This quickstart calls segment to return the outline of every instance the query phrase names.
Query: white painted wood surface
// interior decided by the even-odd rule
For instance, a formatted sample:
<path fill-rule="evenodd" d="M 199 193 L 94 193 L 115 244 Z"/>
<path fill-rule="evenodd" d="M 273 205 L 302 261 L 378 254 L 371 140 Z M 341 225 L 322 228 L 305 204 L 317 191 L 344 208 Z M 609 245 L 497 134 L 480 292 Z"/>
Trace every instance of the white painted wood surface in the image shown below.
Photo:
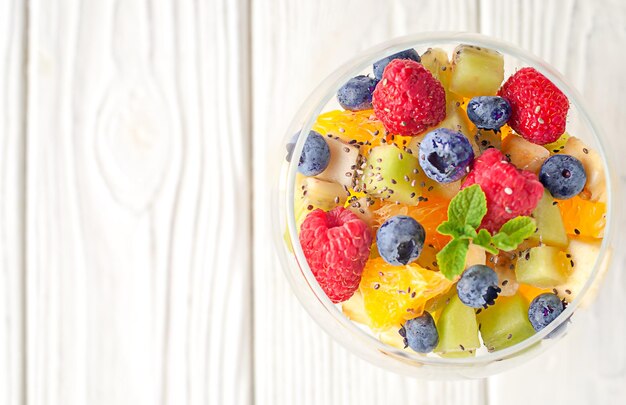
<path fill-rule="evenodd" d="M 23 403 L 24 341 L 24 321 L 23 248 L 24 230 L 23 226 L 24 212 L 24 143 L 25 63 L 25 8 L 23 2 L 16 0 L 5 0 L 0 3 L 0 404 L 18 405 Z"/>
<path fill-rule="evenodd" d="M 436 0 L 253 1 L 247 0 L 5 0 L 0 3 L 0 295 L 0 405 L 227 404 L 378 404 L 395 403 L 436 404 L 621 403 L 626 393 L 625 306 L 626 279 L 615 265 L 593 310 L 597 321 L 572 333 L 556 349 L 515 370 L 486 380 L 455 382 L 420 381 L 393 375 L 357 358 L 325 336 L 297 302 L 283 276 L 271 246 L 269 201 L 280 140 L 292 115 L 308 92 L 339 64 L 372 45 L 398 35 L 433 30 L 474 30 L 512 41 L 540 55 L 571 79 L 603 122 L 615 149 L 626 148 L 620 125 L 626 119 L 621 98 L 626 89 L 621 67 L 626 63 L 626 3 L 622 0 Z"/>
<path fill-rule="evenodd" d="M 33 0 L 29 1 L 27 195 L 27 343 L 27 404 L 61 404 L 65 405 L 250 403 L 251 397 L 251 372 L 250 171 L 247 6 L 244 1 L 119 1 Z"/>

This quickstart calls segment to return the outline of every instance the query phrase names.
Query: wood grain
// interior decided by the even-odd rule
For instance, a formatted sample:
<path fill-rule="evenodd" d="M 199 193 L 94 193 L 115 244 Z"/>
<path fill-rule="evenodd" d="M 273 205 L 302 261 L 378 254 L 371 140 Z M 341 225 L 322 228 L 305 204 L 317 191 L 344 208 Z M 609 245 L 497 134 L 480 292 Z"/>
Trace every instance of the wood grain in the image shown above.
<path fill-rule="evenodd" d="M 621 124 L 626 118 L 626 114 L 621 106 L 621 96 L 626 90 L 622 67 L 626 62 L 623 50 L 626 45 L 626 6 L 625 2 L 605 0 L 595 2 L 579 1 L 525 1 L 503 2 L 495 0 L 483 0 L 481 22 L 485 33 L 514 42 L 541 56 L 567 76 L 583 95 L 592 112 L 604 128 L 608 139 L 607 145 L 615 151 L 624 151 L 626 147 Z M 588 318 L 588 324 L 576 327 L 554 348 L 528 363 L 510 372 L 491 378 L 489 382 L 490 403 L 526 404 L 533 403 L 554 403 L 581 404 L 599 403 L 614 404 L 623 402 L 626 373 L 626 352 L 622 339 L 626 332 L 626 319 L 621 311 L 626 305 L 624 294 L 626 283 L 623 270 L 626 266 L 626 253 L 618 247 L 611 269 Z M 622 187 L 626 184 L 626 167 L 622 159 L 616 161 Z M 614 246 L 623 247 L 626 242 L 622 231 L 626 225 L 622 214 L 620 229 L 620 240 Z M 521 18 L 512 14 L 510 10 L 522 10 Z"/>
<path fill-rule="evenodd" d="M 251 399 L 251 311 L 249 155 L 248 16 L 247 1 L 110 1 L 30 0 L 29 11 L 30 28 L 28 114 L 27 296 L 28 404 L 248 404 Z"/>
<path fill-rule="evenodd" d="M 24 387 L 23 373 L 24 347 L 23 340 L 24 318 L 23 272 L 24 268 L 23 256 L 24 194 L 24 151 L 25 55 L 25 2 L 20 0 L 0 1 L 0 95 L 0 321 L 0 403 L 8 405 L 22 404 Z"/>
<path fill-rule="evenodd" d="M 481 404 L 485 402 L 483 381 L 454 382 L 427 382 L 397 376 L 364 362 L 330 340 L 305 312 L 291 291 L 282 273 L 271 244 L 270 197 L 282 155 L 280 142 L 292 115 L 313 87 L 342 63 L 366 48 L 391 37 L 419 31 L 440 30 L 473 30 L 478 27 L 475 2 L 457 1 L 392 1 L 383 3 L 375 1 L 341 1 L 300 2 L 281 0 L 268 3 L 253 2 L 253 89 L 254 103 L 253 128 L 254 176 L 254 242 L 255 404 L 373 404 L 410 402 L 417 404 Z"/>

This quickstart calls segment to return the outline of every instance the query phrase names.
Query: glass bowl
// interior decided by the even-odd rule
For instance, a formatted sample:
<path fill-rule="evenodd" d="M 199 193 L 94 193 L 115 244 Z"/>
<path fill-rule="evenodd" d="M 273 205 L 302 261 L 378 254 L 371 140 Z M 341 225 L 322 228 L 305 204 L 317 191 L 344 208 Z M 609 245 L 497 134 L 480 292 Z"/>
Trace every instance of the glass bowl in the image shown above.
<path fill-rule="evenodd" d="M 276 146 L 277 156 L 283 162 L 278 175 L 277 189 L 273 194 L 275 244 L 284 272 L 300 302 L 317 323 L 334 339 L 350 351 L 376 365 L 401 374 L 424 378 L 445 379 L 480 378 L 503 371 L 528 360 L 548 348 L 589 315 L 589 311 L 581 310 L 591 302 L 607 268 L 614 245 L 614 199 L 616 195 L 612 173 L 600 129 L 591 118 L 578 93 L 558 72 L 537 57 L 511 44 L 478 34 L 439 32 L 400 37 L 366 51 L 337 69 L 318 86 L 304 103 L 292 121 L 280 147 Z M 373 62 L 408 48 L 414 48 L 421 54 L 430 47 L 440 47 L 449 52 L 458 44 L 468 44 L 497 50 L 505 56 L 505 81 L 516 69 L 526 66 L 534 67 L 558 86 L 569 99 L 571 106 L 568 116 L 567 131 L 581 139 L 603 157 L 608 198 L 605 234 L 598 257 L 589 279 L 576 298 L 555 321 L 531 337 L 513 346 L 493 352 L 478 352 L 474 358 L 445 358 L 409 352 L 384 344 L 368 331 L 343 315 L 339 304 L 333 304 L 316 282 L 299 245 L 294 214 L 294 187 L 298 161 L 305 137 L 300 137 L 294 149 L 290 164 L 284 158 L 284 147 L 297 131 L 308 133 L 320 113 L 340 108 L 335 99 L 337 89 L 350 78 L 360 74 L 370 73 Z"/>

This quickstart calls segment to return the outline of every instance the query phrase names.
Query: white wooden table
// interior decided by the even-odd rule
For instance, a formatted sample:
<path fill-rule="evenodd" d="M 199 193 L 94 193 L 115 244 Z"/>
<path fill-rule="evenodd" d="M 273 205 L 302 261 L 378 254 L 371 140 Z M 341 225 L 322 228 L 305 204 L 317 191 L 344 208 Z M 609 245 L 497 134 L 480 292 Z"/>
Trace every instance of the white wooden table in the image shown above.
<path fill-rule="evenodd" d="M 621 251 L 594 308 L 595 322 L 570 334 L 556 349 L 511 372 L 485 380 L 457 382 L 425 382 L 397 376 L 371 366 L 332 342 L 303 311 L 286 283 L 270 245 L 269 194 L 273 188 L 267 177 L 276 163 L 271 158 L 294 110 L 313 87 L 339 64 L 372 45 L 398 35 L 431 30 L 473 30 L 512 41 L 542 56 L 567 76 L 584 95 L 611 138 L 611 147 L 626 152 L 625 120 L 626 0 L 341 0 L 1 0 L 0 15 L 0 405 L 243 404 L 278 405 L 303 404 L 562 404 L 622 404 L 626 395 L 626 275 L 626 255 Z M 626 183 L 626 165 L 618 161 L 622 183 Z"/>

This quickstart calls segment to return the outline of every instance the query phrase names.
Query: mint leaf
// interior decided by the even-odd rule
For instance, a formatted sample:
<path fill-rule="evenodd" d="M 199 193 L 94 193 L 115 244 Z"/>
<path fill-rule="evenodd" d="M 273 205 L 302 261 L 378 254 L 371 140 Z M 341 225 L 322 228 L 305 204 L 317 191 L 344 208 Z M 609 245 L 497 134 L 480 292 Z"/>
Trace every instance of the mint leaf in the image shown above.
<path fill-rule="evenodd" d="M 508 221 L 503 225 L 498 233 L 492 237 L 492 244 L 499 249 L 506 251 L 514 250 L 520 244 L 534 233 L 536 229 L 536 223 L 533 218 L 525 216 L 519 216 Z"/>
<path fill-rule="evenodd" d="M 443 235 L 448 235 L 454 238 L 461 238 L 464 233 L 463 228 L 458 226 L 459 225 L 455 223 L 450 221 L 446 221 L 442 223 L 437 227 L 437 232 Z"/>
<path fill-rule="evenodd" d="M 486 229 L 481 229 L 473 240 L 473 243 L 483 248 L 489 252 L 489 253 L 496 254 L 498 253 L 498 249 L 494 247 L 491 243 L 492 238 L 490 233 Z"/>
<path fill-rule="evenodd" d="M 448 221 L 455 223 L 462 227 L 468 225 L 475 229 L 479 226 L 487 211 L 486 200 L 486 196 L 477 184 L 461 190 L 451 201 L 448 208 Z"/>
<path fill-rule="evenodd" d="M 462 226 L 459 224 L 450 221 L 446 221 L 437 226 L 437 232 L 443 235 L 447 235 L 451 236 L 455 239 L 473 239 L 477 235 L 475 230 L 472 226 L 468 225 Z"/>
<path fill-rule="evenodd" d="M 466 224 L 463 229 L 463 237 L 461 238 L 468 239 L 474 239 L 476 236 L 477 238 L 477 233 L 474 227 L 471 226 Z"/>
<path fill-rule="evenodd" d="M 454 239 L 447 244 L 436 256 L 437 262 L 441 272 L 447 279 L 451 280 L 462 273 L 465 267 L 466 256 L 469 248 L 469 240 L 465 239 Z"/>

